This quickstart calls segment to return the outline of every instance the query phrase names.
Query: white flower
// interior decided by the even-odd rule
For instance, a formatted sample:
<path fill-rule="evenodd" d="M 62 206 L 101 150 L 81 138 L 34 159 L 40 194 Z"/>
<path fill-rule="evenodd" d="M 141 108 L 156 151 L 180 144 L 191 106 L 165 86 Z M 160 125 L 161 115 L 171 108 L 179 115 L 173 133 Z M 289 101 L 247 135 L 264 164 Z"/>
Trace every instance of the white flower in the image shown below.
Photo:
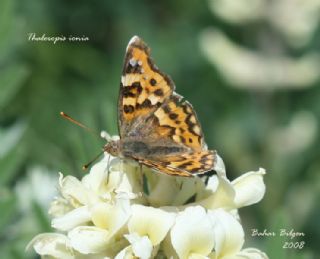
<path fill-rule="evenodd" d="M 196 202 L 185 206 L 188 206 L 198 204 L 208 209 L 212 209 L 223 208 L 227 210 L 231 210 L 240 208 L 246 206 L 251 205 L 258 202 L 263 198 L 265 191 L 265 185 L 263 181 L 263 176 L 265 173 L 264 169 L 260 168 L 258 171 L 254 171 L 246 173 L 231 182 L 225 177 L 220 177 L 215 175 L 210 178 L 206 187 L 206 189 L 201 191 L 197 197 Z"/>
<path fill-rule="evenodd" d="M 243 258 L 240 256 L 247 256 L 244 258 L 253 259 L 264 259 L 268 257 L 258 249 L 249 248 L 241 250 L 243 246 L 244 242 L 244 232 L 242 227 L 238 220 L 229 213 L 221 209 L 212 211 L 208 210 L 208 215 L 214 225 L 214 230 L 216 245 L 213 254 L 215 258 L 228 259 Z"/>
<path fill-rule="evenodd" d="M 68 236 L 70 240 L 71 246 L 76 250 L 83 254 L 97 253 L 101 252 L 105 250 L 109 242 L 110 237 L 109 232 L 109 231 L 96 227 L 92 226 L 80 226 L 71 230 L 68 234 Z"/>
<path fill-rule="evenodd" d="M 174 222 L 175 217 L 175 213 L 166 211 L 165 209 L 155 208 L 145 206 L 141 205 L 132 205 L 131 210 L 132 208 L 132 215 L 128 222 L 128 227 L 129 233 L 135 233 L 142 237 L 142 236 L 146 236 L 150 239 L 151 243 L 155 246 L 159 244 L 163 240 L 170 229 Z"/>
<path fill-rule="evenodd" d="M 263 181 L 263 176 L 267 172 L 262 168 L 261 168 L 257 171 L 252 171 L 244 174 L 237 178 L 233 181 L 231 183 L 235 191 L 235 197 L 234 201 L 237 207 L 238 208 L 254 204 L 260 201 L 263 197 L 265 193 L 265 185 Z"/>
<path fill-rule="evenodd" d="M 127 238 L 131 245 L 132 249 L 132 254 L 137 257 L 143 259 L 147 259 L 151 257 L 153 249 L 153 244 L 152 244 L 150 239 L 146 236 L 140 236 L 136 233 L 132 233 L 124 236 Z M 129 248 L 124 248 L 127 249 Z"/>
<path fill-rule="evenodd" d="M 117 200 L 115 204 L 102 203 L 98 203 L 92 207 L 91 212 L 91 219 L 94 226 L 79 226 L 71 230 L 68 234 L 72 247 L 78 251 L 84 254 L 93 253 L 98 253 L 106 250 L 109 243 L 112 243 L 112 239 L 117 232 L 122 228 L 129 218 L 130 214 L 129 200 Z"/>
<path fill-rule="evenodd" d="M 209 255 L 214 248 L 215 242 L 213 232 L 213 226 L 210 221 L 210 219 L 207 215 L 205 209 L 199 206 L 186 208 L 186 210 L 179 214 L 173 227 L 171 231 L 171 241 L 174 248 L 180 258 L 188 258 L 200 255 L 205 256 Z"/>
<path fill-rule="evenodd" d="M 244 242 L 244 232 L 238 220 L 237 208 L 258 202 L 263 196 L 265 189 L 262 177 L 264 173 L 263 168 L 257 172 L 249 172 L 231 182 L 227 179 L 223 162 L 220 157 L 216 166 L 217 175 L 210 176 L 207 185 L 203 178 L 196 177 L 192 178 L 175 177 L 159 174 L 145 168 L 141 170 L 134 164 L 126 163 L 119 159 L 106 155 L 104 159 L 97 163 L 81 181 L 72 176 L 63 177 L 60 173 L 59 184 L 60 196 L 54 200 L 49 211 L 53 217 L 52 222 L 53 228 L 63 233 L 47 233 L 36 236 L 30 243 L 28 247 L 33 247 L 36 252 L 43 257 L 83 259 L 87 258 L 146 259 L 164 256 L 175 259 L 234 258 L 245 256 L 249 258 L 262 258 L 263 253 L 254 249 L 247 249 L 241 250 Z"/>
<path fill-rule="evenodd" d="M 204 182 L 198 177 L 191 178 L 181 177 L 173 177 L 168 175 L 162 174 L 156 174 L 150 171 L 146 173 L 146 175 L 148 180 L 149 194 L 147 197 L 148 202 L 153 206 L 157 207 L 162 206 L 182 205 L 190 198 L 197 193 L 197 191 L 205 188 Z"/>
<path fill-rule="evenodd" d="M 87 206 L 83 206 L 72 210 L 61 217 L 53 218 L 51 226 L 59 230 L 66 231 L 70 230 L 77 226 L 85 223 L 90 221 L 91 219 L 91 214 Z"/>
<path fill-rule="evenodd" d="M 51 256 L 55 258 L 62 258 L 69 259 L 74 258 L 74 257 L 70 243 L 69 239 L 64 235 L 55 233 L 49 233 L 45 234 L 41 234 L 36 236 L 36 237 L 31 240 L 27 247 L 27 249 L 32 246 L 39 255 L 44 256 Z"/>
<path fill-rule="evenodd" d="M 154 208 L 140 205 L 132 205 L 132 215 L 128 223 L 128 230 L 129 234 L 124 235 L 126 239 L 130 242 L 130 245 L 125 248 L 117 255 L 116 259 L 121 259 L 138 257 L 139 258 L 146 259 L 151 258 L 152 254 L 156 253 L 159 245 L 164 239 L 174 222 L 175 218 L 175 213 L 166 211 L 165 209 Z"/>
<path fill-rule="evenodd" d="M 193 207 L 189 207 L 179 214 L 176 219 L 176 222 L 171 231 L 171 240 L 172 246 L 176 253 L 176 255 L 172 254 L 172 249 L 168 248 L 165 250 L 168 252 L 167 257 L 177 257 L 182 259 L 205 258 L 227 259 L 236 258 L 246 255 L 246 258 L 265 258 L 263 253 L 255 249 L 245 249 L 241 251 L 241 249 L 244 243 L 244 232 L 240 223 L 229 213 L 221 209 L 206 211 L 202 206 L 197 206 Z"/>

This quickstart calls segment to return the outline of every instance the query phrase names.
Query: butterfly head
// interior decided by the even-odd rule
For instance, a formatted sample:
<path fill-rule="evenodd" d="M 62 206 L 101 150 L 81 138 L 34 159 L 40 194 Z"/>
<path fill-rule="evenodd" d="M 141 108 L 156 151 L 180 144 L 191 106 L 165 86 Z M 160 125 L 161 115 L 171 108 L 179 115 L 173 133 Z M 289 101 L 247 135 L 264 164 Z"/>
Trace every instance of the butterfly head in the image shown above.
<path fill-rule="evenodd" d="M 109 142 L 104 146 L 104 151 L 108 153 L 113 156 L 119 156 L 120 154 L 120 141 L 118 140 L 113 140 Z"/>

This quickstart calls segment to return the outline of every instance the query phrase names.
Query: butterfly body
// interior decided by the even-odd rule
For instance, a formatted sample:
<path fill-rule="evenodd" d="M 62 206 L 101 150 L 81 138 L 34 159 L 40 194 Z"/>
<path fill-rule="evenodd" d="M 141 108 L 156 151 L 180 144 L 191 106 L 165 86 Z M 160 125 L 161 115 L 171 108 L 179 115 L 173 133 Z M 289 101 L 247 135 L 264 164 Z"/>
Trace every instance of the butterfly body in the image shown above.
<path fill-rule="evenodd" d="M 105 146 L 103 150 L 114 156 L 125 158 L 131 158 L 137 160 L 140 158 L 151 159 L 157 159 L 158 156 L 178 155 L 181 153 L 184 153 L 188 151 L 188 149 L 182 146 L 177 146 L 171 145 L 173 146 L 166 145 L 158 142 L 150 143 L 146 143 L 142 140 L 137 140 L 134 139 L 130 140 L 124 140 L 126 141 L 118 140 L 109 142 Z"/>
<path fill-rule="evenodd" d="M 127 48 L 121 80 L 118 104 L 118 115 L 120 140 L 112 141 L 105 145 L 104 150 L 112 155 L 132 159 L 155 170 L 171 175 L 184 176 L 190 176 L 204 173 L 213 169 L 216 161 L 216 151 L 208 150 L 204 140 L 200 124 L 191 104 L 183 99 L 183 97 L 174 92 L 175 87 L 173 81 L 156 67 L 150 56 L 150 50 L 144 42 L 138 37 L 134 36 L 130 41 Z"/>

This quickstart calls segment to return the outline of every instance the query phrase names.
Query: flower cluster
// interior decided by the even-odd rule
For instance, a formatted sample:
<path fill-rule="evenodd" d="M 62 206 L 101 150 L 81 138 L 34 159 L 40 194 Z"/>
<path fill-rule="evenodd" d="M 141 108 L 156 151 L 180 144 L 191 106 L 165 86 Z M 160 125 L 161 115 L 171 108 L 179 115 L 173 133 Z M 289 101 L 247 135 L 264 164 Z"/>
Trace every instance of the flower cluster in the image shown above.
<path fill-rule="evenodd" d="M 225 258 L 268 258 L 263 252 L 253 248 L 243 249 L 244 241 L 244 231 L 241 225 L 237 209 L 241 207 L 256 203 L 262 199 L 265 191 L 263 180 L 264 170 L 260 169 L 255 172 L 249 172 L 231 182 L 227 179 L 222 159 L 218 157 L 218 162 L 215 168 L 216 174 L 209 177 L 198 177 L 190 178 L 167 176 L 108 155 L 107 153 L 103 159 L 92 167 L 89 174 L 85 175 L 81 181 L 72 176 L 64 176 L 60 173 L 59 184 L 60 195 L 52 202 L 49 212 L 53 218 L 52 227 L 56 229 L 58 233 L 49 233 L 39 234 L 30 242 L 29 247 L 33 247 L 35 251 L 43 257 L 56 258 L 114 258 L 119 259 L 140 258 L 144 259 L 153 258 L 179 258 L 184 259 Z"/>

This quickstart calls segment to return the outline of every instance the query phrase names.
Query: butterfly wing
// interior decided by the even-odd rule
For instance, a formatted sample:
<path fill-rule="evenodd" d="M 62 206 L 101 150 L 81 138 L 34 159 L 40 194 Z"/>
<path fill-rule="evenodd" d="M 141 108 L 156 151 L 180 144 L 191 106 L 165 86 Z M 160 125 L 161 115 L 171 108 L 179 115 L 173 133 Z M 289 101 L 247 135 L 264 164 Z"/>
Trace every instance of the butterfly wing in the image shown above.
<path fill-rule="evenodd" d="M 151 168 L 172 175 L 190 176 L 194 174 L 203 173 L 213 169 L 215 161 L 214 151 L 208 151 L 203 138 L 201 127 L 194 110 L 191 104 L 174 92 L 174 84 L 168 76 L 159 71 L 150 57 L 150 50 L 142 40 L 135 36 L 130 41 L 127 48 L 119 98 L 119 130 L 123 148 L 122 152 L 125 157 L 130 157 Z"/>
<path fill-rule="evenodd" d="M 193 175 L 188 172 L 188 171 L 178 168 L 171 167 L 166 164 L 165 162 L 157 161 L 153 161 L 145 159 L 140 159 L 139 162 L 140 163 L 152 169 L 161 173 L 164 173 L 169 175 L 176 176 L 190 177 Z"/>
<path fill-rule="evenodd" d="M 165 102 L 166 99 L 170 97 L 175 87 L 171 79 L 157 68 L 150 56 L 150 50 L 144 42 L 139 37 L 135 36 L 129 41 L 125 57 L 124 66 L 121 81 L 120 91 L 118 103 L 118 121 L 120 137 L 123 138 L 130 134 L 131 129 L 144 122 L 146 118 Z"/>
<path fill-rule="evenodd" d="M 152 160 L 144 159 L 140 159 L 139 162 L 157 171 L 171 175 L 181 176 L 188 177 L 199 174 L 202 174 L 212 170 L 216 160 L 216 151 L 206 150 L 208 151 L 203 151 L 191 153 L 182 154 L 178 156 L 177 155 L 173 156 L 162 157 L 162 159 L 156 161 Z"/>
<path fill-rule="evenodd" d="M 183 145 L 195 151 L 200 151 L 207 148 L 204 140 L 202 131 L 200 123 L 197 118 L 196 114 L 192 106 L 189 102 L 185 100 L 178 94 L 174 93 L 168 100 L 167 102 L 156 110 L 150 120 L 154 120 L 156 126 L 153 128 L 156 133 L 161 136 L 165 135 L 175 143 L 179 145 Z"/>
<path fill-rule="evenodd" d="M 138 149 L 131 153 L 132 157 L 141 163 L 154 169 L 171 175 L 190 176 L 197 174 L 202 174 L 213 169 L 216 161 L 215 151 L 207 150 L 203 137 L 200 124 L 190 103 L 182 99 L 182 97 L 174 93 L 168 100 L 151 115 L 147 119 L 141 128 L 135 128 L 136 136 L 128 141 L 137 141 L 144 143 L 143 153 L 141 154 Z"/>

